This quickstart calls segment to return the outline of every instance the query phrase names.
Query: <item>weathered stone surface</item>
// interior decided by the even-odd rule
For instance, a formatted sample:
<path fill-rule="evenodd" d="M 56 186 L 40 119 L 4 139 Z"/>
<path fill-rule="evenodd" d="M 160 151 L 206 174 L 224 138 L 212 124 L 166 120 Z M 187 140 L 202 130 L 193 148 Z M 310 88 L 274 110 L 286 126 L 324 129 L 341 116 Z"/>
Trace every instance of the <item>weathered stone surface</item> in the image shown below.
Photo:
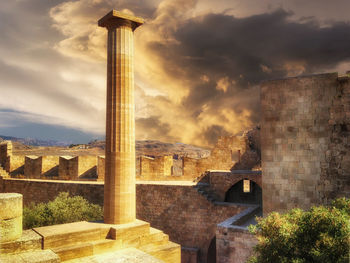
<path fill-rule="evenodd" d="M 17 193 L 0 193 L 0 220 L 14 218 L 22 215 L 23 206 L 22 203 L 22 195 Z"/>
<path fill-rule="evenodd" d="M 134 56 L 133 31 L 144 22 L 142 19 L 128 15 L 113 10 L 98 21 L 99 26 L 108 28 L 107 67 L 107 92 L 106 123 L 105 185 L 104 196 L 104 223 L 121 224 L 133 222 L 136 218 L 135 159 L 135 122 L 134 113 L 135 109 L 134 98 L 134 66 L 133 62 Z"/>
<path fill-rule="evenodd" d="M 266 82 L 261 85 L 261 103 L 262 113 L 261 128 L 264 214 L 273 211 L 284 211 L 291 208 L 298 207 L 306 209 L 313 205 L 329 203 L 333 198 L 350 195 L 350 179 L 349 160 L 345 157 L 350 155 L 349 139 L 350 133 L 349 127 L 350 121 L 350 98 L 346 95 L 350 90 L 350 82 L 348 77 L 338 79 L 338 73 L 330 73 L 317 75 L 277 80 Z"/>
<path fill-rule="evenodd" d="M 0 254 L 18 253 L 26 251 L 38 250 L 41 249 L 42 245 L 42 237 L 34 231 L 32 230 L 24 230 L 21 237 L 13 241 L 6 242 L 2 243 L 0 243 Z"/>
<path fill-rule="evenodd" d="M 50 250 L 36 250 L 38 251 L 33 251 L 16 254 L 0 254 L 0 262 L 3 263 L 59 263 L 60 261 L 59 257 L 53 252 Z"/>
<path fill-rule="evenodd" d="M 22 231 L 22 195 L 15 193 L 0 193 L 0 243 L 11 241 L 21 237 Z"/>
<path fill-rule="evenodd" d="M 7 242 L 9 241 L 19 239 L 17 238 L 21 237 L 22 231 L 22 216 L 20 216 L 18 217 L 9 219 L 1 220 L 0 223 L 0 243 L 3 242 Z"/>
<path fill-rule="evenodd" d="M 84 221 L 80 222 L 76 222 L 72 223 L 49 226 L 34 228 L 35 231 L 40 234 L 43 238 L 43 248 L 45 249 L 54 248 L 62 246 L 74 245 L 78 242 L 85 242 L 97 240 L 106 238 L 108 234 L 110 228 L 108 225 L 96 223 L 92 223 Z"/>
<path fill-rule="evenodd" d="M 98 255 L 77 259 L 69 260 L 65 262 L 67 263 L 97 263 L 101 262 L 108 263 L 160 263 L 165 262 L 156 258 L 137 249 L 133 248 L 129 248 L 125 249 L 109 253 Z"/>
<path fill-rule="evenodd" d="M 184 246 L 197 248 L 200 250 L 199 255 L 199 260 L 205 260 L 210 240 L 215 236 L 215 229 L 216 225 L 226 219 L 235 215 L 245 209 L 245 206 L 229 205 L 231 206 L 216 205 L 209 201 L 194 188 L 194 184 L 184 184 L 180 182 L 150 182 L 136 185 L 137 195 L 137 218 L 149 222 L 154 227 L 162 230 L 169 235 L 171 240 Z M 58 181 L 28 180 L 3 179 L 4 191 L 19 192 L 24 195 L 24 200 L 28 205 L 31 201 L 36 202 L 46 202 L 53 199 L 60 191 L 66 191 L 73 195 L 80 195 L 86 198 L 91 202 L 103 205 L 103 184 L 98 182 L 80 182 Z"/>

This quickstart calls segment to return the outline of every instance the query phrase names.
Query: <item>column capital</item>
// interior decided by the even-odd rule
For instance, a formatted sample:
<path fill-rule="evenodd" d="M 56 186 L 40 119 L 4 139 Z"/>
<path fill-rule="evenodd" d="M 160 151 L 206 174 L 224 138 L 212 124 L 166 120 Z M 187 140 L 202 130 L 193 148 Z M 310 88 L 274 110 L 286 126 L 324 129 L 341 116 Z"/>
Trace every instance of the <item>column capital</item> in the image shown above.
<path fill-rule="evenodd" d="M 142 18 L 123 13 L 115 10 L 112 10 L 108 13 L 98 21 L 98 26 L 103 27 L 109 28 L 113 28 L 121 26 L 127 26 L 131 27 L 133 31 L 139 26 L 143 24 L 145 22 Z"/>

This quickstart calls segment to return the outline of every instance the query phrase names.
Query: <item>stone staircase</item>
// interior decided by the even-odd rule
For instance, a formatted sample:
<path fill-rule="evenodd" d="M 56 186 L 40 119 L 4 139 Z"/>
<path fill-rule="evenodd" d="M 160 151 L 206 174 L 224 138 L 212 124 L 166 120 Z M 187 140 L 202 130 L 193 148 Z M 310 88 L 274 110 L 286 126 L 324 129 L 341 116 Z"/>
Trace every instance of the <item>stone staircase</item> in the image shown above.
<path fill-rule="evenodd" d="M 199 182 L 194 186 L 193 186 L 198 192 L 198 193 L 202 195 L 210 202 L 215 203 L 219 202 L 220 198 L 218 196 L 215 192 L 216 191 L 212 190 L 209 183 Z"/>
<path fill-rule="evenodd" d="M 74 263 L 93 262 L 167 262 L 181 263 L 181 246 L 170 241 L 168 236 L 161 231 L 150 227 L 149 223 L 137 220 L 131 224 L 113 225 L 99 223 L 81 222 L 35 228 L 32 230 L 37 236 L 35 239 L 37 244 L 39 236 L 40 242 L 40 250 L 37 246 L 27 251 L 28 245 L 23 246 L 23 240 L 20 240 L 21 244 L 16 245 L 14 240 L 12 246 L 7 245 L 7 258 L 0 258 L 0 262 L 47 262 L 53 263 L 58 262 Z M 32 258 L 31 261 L 23 261 L 17 260 L 30 255 L 34 255 L 39 261 Z M 49 259 L 45 261 L 41 255 L 45 255 Z M 26 242 L 34 237 L 26 237 Z M 116 261 L 117 258 L 121 260 L 123 261 Z M 29 244 L 34 243 L 30 240 Z M 22 246 L 19 250 L 18 246 Z M 12 251 L 8 249 L 12 247 Z"/>

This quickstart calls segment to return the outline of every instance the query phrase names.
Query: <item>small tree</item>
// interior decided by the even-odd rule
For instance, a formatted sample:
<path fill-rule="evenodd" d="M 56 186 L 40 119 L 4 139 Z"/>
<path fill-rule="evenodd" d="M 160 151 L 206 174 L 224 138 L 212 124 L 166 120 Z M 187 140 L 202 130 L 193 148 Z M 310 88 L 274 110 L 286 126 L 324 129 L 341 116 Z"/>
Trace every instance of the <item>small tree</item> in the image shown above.
<path fill-rule="evenodd" d="M 309 262 L 322 263 L 349 263 L 350 239 L 350 200 L 345 198 L 341 198 L 334 201 L 330 207 L 321 206 L 312 208 L 306 212 L 300 209 L 294 209 L 287 213 L 281 214 L 274 212 L 270 213 L 266 218 L 258 218 L 258 224 L 250 227 L 251 233 L 256 234 L 259 242 L 255 249 L 256 255 L 251 257 L 248 261 L 250 263 L 285 263 L 289 262 L 294 263 L 305 263 Z"/>
<path fill-rule="evenodd" d="M 61 192 L 54 200 L 47 203 L 32 204 L 28 207 L 24 207 L 23 214 L 23 225 L 24 229 L 26 229 L 43 226 L 81 221 L 94 221 L 103 219 L 103 214 L 102 207 L 98 205 L 89 203 L 87 200 L 80 196 L 69 197 L 69 193 L 65 192 Z"/>

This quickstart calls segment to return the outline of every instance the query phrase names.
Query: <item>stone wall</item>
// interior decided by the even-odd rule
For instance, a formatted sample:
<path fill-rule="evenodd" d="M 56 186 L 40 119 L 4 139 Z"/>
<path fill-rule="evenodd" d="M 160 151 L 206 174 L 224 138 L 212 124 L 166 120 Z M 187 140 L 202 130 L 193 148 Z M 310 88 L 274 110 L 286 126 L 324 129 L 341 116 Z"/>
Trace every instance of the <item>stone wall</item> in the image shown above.
<path fill-rule="evenodd" d="M 24 173 L 28 178 L 34 178 L 38 179 L 41 178 L 41 171 L 42 157 L 31 155 L 29 156 L 25 156 Z"/>
<path fill-rule="evenodd" d="M 24 171 L 24 176 L 28 178 L 38 178 L 36 179 L 50 177 L 56 175 L 58 170 L 59 158 L 58 156 L 25 156 Z M 15 158 L 11 158 L 11 161 L 17 159 Z"/>
<path fill-rule="evenodd" d="M 165 177 L 169 177 L 172 176 L 173 162 L 173 156 L 163 156 L 155 157 L 141 156 L 139 159 L 139 163 L 140 169 L 138 178 L 141 180 L 160 180 Z"/>
<path fill-rule="evenodd" d="M 80 179 L 89 178 L 96 178 L 97 176 L 97 156 L 91 156 L 85 155 L 83 156 L 78 156 L 78 176 Z"/>
<path fill-rule="evenodd" d="M 237 218 L 233 217 L 219 224 L 218 224 L 216 232 L 216 262 L 223 263 L 243 263 L 247 261 L 250 256 L 252 256 L 254 246 L 257 245 L 258 241 L 254 235 L 250 234 L 247 228 L 235 225 Z M 236 217 L 240 217 L 240 215 L 236 215 Z"/>
<path fill-rule="evenodd" d="M 245 133 L 241 136 L 221 136 L 212 151 L 210 156 L 206 158 L 198 159 L 187 157 L 183 157 L 183 177 L 193 180 L 203 175 L 206 170 L 243 170 L 260 169 L 260 128 L 255 128 Z"/>
<path fill-rule="evenodd" d="M 12 155 L 12 143 L 9 141 L 5 141 L 0 144 L 0 166 L 1 164 L 4 168 L 7 160 L 7 156 L 9 155 Z"/>
<path fill-rule="evenodd" d="M 328 203 L 332 199 L 339 196 L 350 196 L 350 149 L 349 145 L 350 123 L 350 85 L 348 77 L 338 78 L 337 73 L 316 75 L 278 80 L 266 82 L 261 85 L 261 100 L 262 114 L 261 127 L 263 186 L 263 200 L 264 214 L 273 211 L 282 211 L 296 207 L 307 209 L 312 205 Z"/>
<path fill-rule="evenodd" d="M 76 156 L 75 157 L 69 156 L 61 156 L 59 163 L 59 179 L 64 180 L 75 180 L 87 178 L 92 178 L 96 177 L 97 169 L 97 156 L 89 156 Z"/>
<path fill-rule="evenodd" d="M 244 210 L 245 206 L 226 203 L 216 203 L 210 202 L 196 190 L 193 186 L 175 185 L 137 184 L 137 217 L 151 223 L 153 226 L 162 230 L 169 235 L 172 240 L 186 247 L 200 248 L 198 261 L 202 262 L 206 262 L 207 252 L 211 241 L 215 236 L 216 224 Z"/>
<path fill-rule="evenodd" d="M 59 159 L 59 173 L 58 177 L 62 180 L 77 180 L 78 178 L 78 159 L 77 157 L 69 156 L 60 156 Z"/>
<path fill-rule="evenodd" d="M 20 174 L 24 174 L 24 168 L 25 160 L 25 156 L 9 155 L 8 157 L 7 155 L 7 160 L 4 168 L 5 168 L 6 171 L 14 175 Z"/>
<path fill-rule="evenodd" d="M 206 158 L 198 159 L 187 157 L 183 157 L 183 177 L 190 178 L 194 179 L 202 175 L 205 171 L 210 170 L 228 170 L 232 168 L 234 164 L 238 162 L 240 158 L 240 154 L 237 153 L 239 152 L 241 153 L 246 151 L 246 145 L 243 137 L 237 136 L 221 136 L 215 146 L 212 150 L 210 156 Z"/>
<path fill-rule="evenodd" d="M 199 250 L 198 258 L 199 262 L 206 262 L 207 251 L 211 240 L 215 236 L 216 224 L 243 211 L 246 207 L 242 205 L 228 204 L 218 204 L 208 201 L 204 196 L 200 195 L 193 185 L 186 185 L 155 182 L 152 184 L 137 184 L 137 218 L 151 223 L 151 225 L 162 230 L 169 235 L 171 240 L 191 249 L 183 250 L 186 255 L 184 258 L 196 258 L 197 252 L 193 252 L 198 248 Z M 0 192 L 15 192 L 23 194 L 24 206 L 32 202 L 46 202 L 53 199 L 60 192 L 64 191 L 69 192 L 73 195 L 81 195 L 91 202 L 103 205 L 103 182 L 74 182 L 64 181 L 42 180 L 12 179 L 2 179 L 0 182 Z"/>

